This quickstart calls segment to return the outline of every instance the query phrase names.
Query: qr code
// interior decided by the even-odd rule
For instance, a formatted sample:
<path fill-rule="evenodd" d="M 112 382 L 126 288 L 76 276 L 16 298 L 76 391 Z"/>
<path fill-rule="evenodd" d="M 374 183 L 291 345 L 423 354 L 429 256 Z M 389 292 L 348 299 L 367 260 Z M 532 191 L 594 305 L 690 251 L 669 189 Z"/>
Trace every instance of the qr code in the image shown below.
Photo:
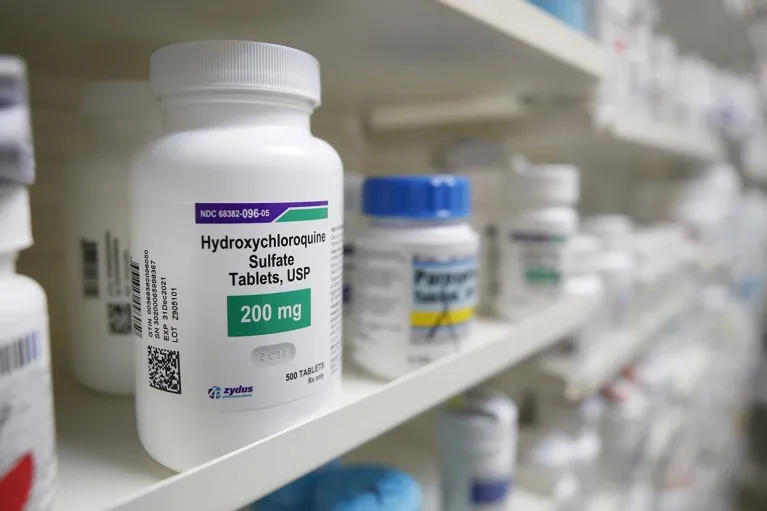
<path fill-rule="evenodd" d="M 119 304 L 109 303 L 107 307 L 109 330 L 111 334 L 115 334 L 126 335 L 131 334 L 132 326 L 132 309 L 131 304 Z"/>
<path fill-rule="evenodd" d="M 159 348 L 151 346 L 147 346 L 149 373 L 149 383 L 151 387 L 163 391 L 176 394 L 181 394 L 180 354 L 179 351 Z"/>

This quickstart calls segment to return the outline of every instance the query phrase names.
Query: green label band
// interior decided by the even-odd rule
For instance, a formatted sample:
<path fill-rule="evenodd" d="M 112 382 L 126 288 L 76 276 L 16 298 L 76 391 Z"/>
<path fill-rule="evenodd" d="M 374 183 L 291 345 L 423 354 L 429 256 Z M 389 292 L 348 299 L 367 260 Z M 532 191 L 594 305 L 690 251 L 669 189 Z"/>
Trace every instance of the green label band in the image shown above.
<path fill-rule="evenodd" d="M 311 289 L 306 289 L 293 291 L 254 295 L 227 296 L 227 315 L 228 337 L 234 337 L 264 335 L 295 330 L 311 326 Z"/>

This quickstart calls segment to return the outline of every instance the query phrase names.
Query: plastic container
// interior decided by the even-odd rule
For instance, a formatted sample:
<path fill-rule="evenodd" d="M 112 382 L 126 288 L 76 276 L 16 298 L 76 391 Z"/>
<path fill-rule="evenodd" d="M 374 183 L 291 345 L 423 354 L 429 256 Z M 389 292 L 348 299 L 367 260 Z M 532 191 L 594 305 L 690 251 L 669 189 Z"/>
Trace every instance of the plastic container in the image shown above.
<path fill-rule="evenodd" d="M 354 321 L 353 358 L 362 367 L 375 376 L 385 379 L 393 379 L 462 349 L 470 336 L 476 302 L 476 278 L 478 247 L 478 237 L 467 222 L 470 211 L 470 187 L 467 178 L 443 175 L 435 176 L 381 177 L 367 179 L 364 186 L 363 210 L 370 220 L 368 227 L 358 240 L 357 260 L 353 282 L 355 297 L 353 308 Z"/>
<path fill-rule="evenodd" d="M 572 240 L 567 256 L 566 268 L 567 278 L 565 290 L 568 295 L 581 297 L 594 304 L 588 318 L 579 330 L 569 337 L 567 341 L 561 345 L 560 350 L 580 360 L 586 359 L 607 330 L 609 325 L 609 314 L 604 302 L 605 288 L 603 281 L 599 276 L 594 262 L 602 247 L 596 238 L 585 235 L 577 235 Z"/>
<path fill-rule="evenodd" d="M 352 330 L 351 325 L 351 304 L 353 299 L 352 276 L 355 264 L 356 241 L 364 227 L 364 218 L 362 214 L 362 188 L 364 177 L 359 173 L 345 172 L 344 177 L 344 237 L 343 260 L 343 303 L 344 325 L 344 340 L 349 343 Z"/>
<path fill-rule="evenodd" d="M 177 44 L 159 49 L 151 58 L 151 83 L 163 106 L 165 134 L 134 159 L 130 185 L 132 274 L 137 370 L 136 400 L 139 436 L 149 455 L 170 468 L 184 470 L 261 439 L 300 422 L 333 400 L 340 387 L 341 365 L 343 229 L 343 180 L 341 160 L 333 149 L 310 133 L 310 114 L 320 103 L 319 65 L 311 55 L 290 48 L 254 42 L 210 41 Z"/>
<path fill-rule="evenodd" d="M 499 142 L 482 139 L 460 139 L 447 146 L 441 156 L 448 173 L 467 176 L 471 184 L 472 210 L 469 222 L 480 236 L 478 271 L 478 310 L 492 314 L 498 292 L 499 237 L 501 222 L 508 213 L 508 201 L 505 196 L 504 181 L 509 169 L 509 161 L 507 153 Z"/>
<path fill-rule="evenodd" d="M 603 393 L 605 397 L 605 406 L 601 430 L 602 446 L 603 444 L 602 471 L 603 477 L 610 482 L 619 485 L 625 484 L 636 472 L 644 458 L 645 447 L 649 433 L 651 412 L 651 405 L 647 397 L 641 389 L 626 380 L 619 380 L 606 387 Z"/>
<path fill-rule="evenodd" d="M 247 511 L 306 511 L 312 509 L 314 503 L 316 488 L 322 476 L 341 468 L 340 460 L 334 460 L 282 487 L 252 504 Z"/>
<path fill-rule="evenodd" d="M 577 30 L 584 30 L 584 11 L 583 0 L 529 0 L 534 4 L 538 6 Z"/>
<path fill-rule="evenodd" d="M 598 237 L 607 249 L 596 255 L 594 262 L 595 268 L 605 284 L 605 303 L 610 319 L 610 328 L 617 330 L 624 329 L 629 326 L 631 315 L 631 309 L 635 293 L 636 269 L 632 244 L 633 225 L 629 219 L 621 215 L 604 215 L 584 219 L 581 226 L 582 232 Z"/>
<path fill-rule="evenodd" d="M 28 185 L 35 182 L 35 165 L 27 90 L 26 65 L 23 59 L 13 56 L 6 56 L 0 55 L 0 179 Z"/>
<path fill-rule="evenodd" d="M 578 215 L 574 207 L 579 199 L 579 173 L 576 167 L 569 165 L 552 165 L 534 166 L 518 160 L 514 171 L 509 177 L 509 188 L 513 209 L 510 218 L 504 223 L 500 244 L 500 287 L 495 311 L 502 317 L 513 320 L 526 316 L 551 304 L 562 294 L 565 282 L 565 262 L 569 241 L 577 230 Z"/>
<path fill-rule="evenodd" d="M 601 470 L 602 441 L 599 431 L 604 410 L 604 402 L 598 398 L 592 397 L 584 401 L 578 408 L 579 423 L 572 435 L 573 441 L 574 464 L 584 502 L 589 503 L 600 489 L 602 477 Z"/>
<path fill-rule="evenodd" d="M 35 281 L 16 273 L 15 264 L 18 251 L 30 246 L 32 242 L 28 194 L 25 186 L 4 184 L 0 188 L 0 496 L 1 508 L 12 510 L 21 509 L 48 511 L 53 509 L 56 474 L 57 470 L 48 330 L 48 317 L 45 292 Z"/>
<path fill-rule="evenodd" d="M 438 436 L 442 495 L 441 510 L 446 511 L 505 511 L 510 504 L 510 493 L 516 465 L 517 435 L 517 408 L 513 401 L 501 393 L 482 390 L 473 390 L 454 400 L 440 414 L 438 422 Z"/>
<path fill-rule="evenodd" d="M 421 511 L 423 504 L 422 491 L 417 481 L 407 473 L 388 467 L 372 465 L 351 465 L 328 473 L 319 479 L 315 495 L 313 511 Z"/>
<path fill-rule="evenodd" d="M 81 115 L 86 119 L 89 130 L 89 145 L 87 151 L 73 163 L 68 193 L 67 260 L 70 343 L 74 374 L 80 382 L 94 390 L 115 394 L 133 394 L 135 385 L 134 348 L 132 332 L 130 253 L 128 243 L 130 232 L 128 215 L 129 207 L 127 194 L 131 156 L 161 132 L 159 115 L 149 83 L 143 80 L 89 82 L 84 85 L 80 105 Z"/>

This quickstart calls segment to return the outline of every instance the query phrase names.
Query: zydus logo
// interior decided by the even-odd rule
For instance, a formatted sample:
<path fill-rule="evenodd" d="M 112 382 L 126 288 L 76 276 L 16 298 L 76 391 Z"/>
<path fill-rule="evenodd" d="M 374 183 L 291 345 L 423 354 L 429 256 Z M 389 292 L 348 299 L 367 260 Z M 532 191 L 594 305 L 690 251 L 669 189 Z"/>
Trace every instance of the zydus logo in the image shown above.
<path fill-rule="evenodd" d="M 222 399 L 243 398 L 252 396 L 253 388 L 252 386 L 243 386 L 222 388 L 218 386 L 211 386 L 208 390 L 208 397 L 213 400 Z"/>

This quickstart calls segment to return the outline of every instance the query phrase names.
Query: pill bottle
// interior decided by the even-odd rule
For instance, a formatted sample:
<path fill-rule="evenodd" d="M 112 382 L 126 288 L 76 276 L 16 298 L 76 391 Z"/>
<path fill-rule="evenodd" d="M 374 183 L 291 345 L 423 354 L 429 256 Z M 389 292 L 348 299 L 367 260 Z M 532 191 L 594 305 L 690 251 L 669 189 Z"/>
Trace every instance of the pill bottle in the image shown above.
<path fill-rule="evenodd" d="M 609 311 L 610 323 L 609 327 L 614 330 L 620 330 L 628 327 L 635 290 L 636 272 L 635 256 L 632 247 L 633 225 L 629 219 L 622 215 L 601 215 L 585 218 L 581 224 L 581 231 L 599 238 L 604 245 L 605 249 L 595 256 L 594 263 L 605 285 L 605 305 Z"/>
<path fill-rule="evenodd" d="M 35 166 L 27 87 L 27 78 L 26 65 L 23 59 L 13 56 L 0 55 L 0 179 L 28 185 L 35 182 Z"/>
<path fill-rule="evenodd" d="M 520 404 L 520 427 L 519 462 L 517 483 L 526 490 L 544 496 L 550 500 L 554 509 L 558 511 L 576 511 L 583 500 L 581 487 L 578 478 L 574 440 L 565 432 L 557 421 L 545 420 L 542 413 L 538 397 L 535 392 L 527 392 Z"/>
<path fill-rule="evenodd" d="M 69 335 L 74 374 L 80 382 L 94 390 L 114 394 L 132 394 L 134 390 L 134 345 L 132 331 L 130 254 L 129 249 L 128 189 L 130 160 L 134 153 L 160 134 L 160 119 L 149 83 L 141 80 L 88 82 L 84 84 L 80 101 L 80 113 L 88 127 L 88 146 L 85 152 L 73 162 L 69 181 L 66 254 L 68 274 Z"/>
<path fill-rule="evenodd" d="M 22 185 L 0 185 L 0 484 L 2 509 L 22 509 L 48 511 L 53 509 L 56 473 L 55 434 L 53 411 L 47 308 L 45 292 L 35 281 L 16 273 L 15 264 L 18 252 L 32 244 L 28 191 Z"/>
<path fill-rule="evenodd" d="M 505 177 L 509 169 L 509 159 L 507 153 L 501 144 L 490 140 L 469 138 L 456 140 L 450 144 L 438 155 L 448 173 L 466 176 L 470 180 L 472 210 L 469 222 L 480 237 L 477 279 L 478 292 L 477 305 L 478 311 L 492 313 L 498 291 L 498 242 L 500 223 L 507 211 L 507 199 L 504 188 Z"/>
<path fill-rule="evenodd" d="M 483 389 L 474 389 L 461 396 L 453 399 L 438 417 L 438 436 L 441 482 L 441 509 L 445 511 L 502 511 L 508 509 L 510 503 L 511 489 L 516 462 L 517 436 L 517 408 L 513 401 L 503 394 Z"/>
<path fill-rule="evenodd" d="M 478 237 L 467 222 L 470 211 L 470 187 L 466 178 L 446 175 L 430 176 L 382 177 L 368 178 L 363 186 L 363 211 L 370 223 L 357 241 L 357 256 L 353 282 L 355 297 L 353 304 L 353 358 L 362 367 L 375 376 L 385 379 L 394 379 L 438 359 L 461 350 L 467 344 L 473 323 L 476 300 L 476 278 L 478 247 Z"/>
<path fill-rule="evenodd" d="M 344 341 L 348 342 L 351 335 L 351 304 L 353 299 L 352 278 L 356 248 L 356 240 L 364 226 L 364 218 L 362 214 L 362 187 L 364 179 L 362 174 L 351 172 L 344 172 L 344 235 L 343 258 L 343 304 L 344 326 Z"/>
<path fill-rule="evenodd" d="M 562 343 L 557 351 L 566 354 L 579 362 L 585 361 L 602 339 L 602 335 L 606 332 L 609 322 L 609 317 L 604 302 L 604 296 L 605 290 L 603 281 L 599 276 L 594 262 L 595 258 L 602 248 L 601 243 L 595 237 L 579 234 L 574 237 L 569 246 L 566 256 L 565 267 L 567 278 L 565 286 L 565 293 L 569 296 L 577 296 L 589 302 L 592 306 L 589 315 L 580 328 L 571 335 Z"/>
<path fill-rule="evenodd" d="M 513 320 L 526 316 L 551 304 L 561 295 L 565 281 L 564 263 L 568 244 L 577 229 L 578 215 L 574 207 L 579 199 L 579 170 L 572 165 L 532 165 L 518 159 L 508 180 L 512 211 L 504 223 L 499 246 L 500 259 L 499 268 L 500 288 L 496 304 L 496 312 L 502 317 Z"/>
<path fill-rule="evenodd" d="M 310 116 L 320 102 L 319 64 L 312 56 L 292 48 L 246 41 L 210 41 L 175 44 L 157 50 L 150 60 L 150 81 L 162 107 L 165 133 L 133 160 L 130 186 L 133 326 L 136 345 L 136 402 L 139 436 L 150 456 L 171 469 L 184 470 L 293 426 L 331 402 L 340 388 L 342 311 L 343 217 L 343 177 L 341 161 L 334 149 L 310 133 Z"/>
<path fill-rule="evenodd" d="M 625 484 L 634 474 L 644 459 L 645 446 L 649 435 L 651 406 L 646 394 L 638 387 L 629 381 L 621 379 L 608 385 L 602 392 L 605 405 L 600 433 L 603 449 L 601 473 L 606 481 L 619 485 Z"/>

